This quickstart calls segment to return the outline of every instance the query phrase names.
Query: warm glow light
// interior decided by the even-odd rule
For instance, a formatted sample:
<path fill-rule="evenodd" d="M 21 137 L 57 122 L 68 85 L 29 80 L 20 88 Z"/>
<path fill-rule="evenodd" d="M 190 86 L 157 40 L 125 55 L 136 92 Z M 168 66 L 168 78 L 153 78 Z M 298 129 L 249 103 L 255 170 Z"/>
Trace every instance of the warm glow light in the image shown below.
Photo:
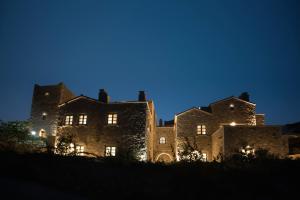
<path fill-rule="evenodd" d="M 255 149 L 249 145 L 245 146 L 247 147 L 241 147 L 240 149 L 241 153 L 242 153 L 246 156 L 251 155 L 255 155 Z"/>
<path fill-rule="evenodd" d="M 106 147 L 105 150 L 105 156 L 116 156 L 116 147 Z"/>
<path fill-rule="evenodd" d="M 230 104 L 230 108 L 234 108 L 234 104 Z"/>
<path fill-rule="evenodd" d="M 83 154 L 84 150 L 84 146 L 76 146 L 76 149 L 77 155 L 81 156 L 85 155 Z"/>
<path fill-rule="evenodd" d="M 166 142 L 166 138 L 164 137 L 160 137 L 159 142 L 159 144 L 165 144 Z"/>
<path fill-rule="evenodd" d="M 31 131 L 31 135 L 36 135 L 36 131 Z"/>
<path fill-rule="evenodd" d="M 230 125 L 231 126 L 236 126 L 236 123 L 235 122 L 231 122 Z"/>
<path fill-rule="evenodd" d="M 117 116 L 118 118 L 117 114 L 109 114 L 108 117 L 108 124 L 117 124 Z"/>
<path fill-rule="evenodd" d="M 204 135 L 206 134 L 206 126 L 204 125 L 197 125 L 197 134 Z"/>
<path fill-rule="evenodd" d="M 86 125 L 87 123 L 87 115 L 83 114 L 81 115 L 79 115 L 79 124 L 82 125 Z"/>
<path fill-rule="evenodd" d="M 73 123 L 73 116 L 72 115 L 68 115 L 67 117 L 66 115 L 65 121 L 65 125 L 72 125 Z"/>

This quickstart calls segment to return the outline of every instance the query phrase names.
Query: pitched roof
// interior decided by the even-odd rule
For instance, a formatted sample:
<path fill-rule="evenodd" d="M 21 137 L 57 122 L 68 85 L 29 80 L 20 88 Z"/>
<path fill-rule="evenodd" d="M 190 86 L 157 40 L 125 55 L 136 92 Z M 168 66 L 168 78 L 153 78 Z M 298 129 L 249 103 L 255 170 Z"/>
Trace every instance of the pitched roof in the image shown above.
<path fill-rule="evenodd" d="M 69 100 L 58 105 L 60 107 L 66 105 L 68 103 L 70 103 L 76 101 L 80 99 L 85 99 L 98 103 L 104 104 L 104 103 L 99 101 L 99 100 L 83 95 L 79 95 L 81 96 L 77 96 Z M 135 104 L 148 103 L 148 101 L 118 101 L 114 102 L 110 102 L 107 104 Z"/>
<path fill-rule="evenodd" d="M 249 102 L 241 99 L 234 96 L 230 96 L 230 97 L 225 98 L 214 102 L 209 104 L 209 106 L 219 103 L 225 101 L 232 99 L 233 99 L 243 102 L 254 105 L 257 105 L 255 103 Z"/>
<path fill-rule="evenodd" d="M 72 102 L 76 101 L 80 99 L 85 99 L 99 103 L 103 103 L 95 99 L 94 99 L 87 96 L 81 95 L 76 97 L 75 97 L 65 102 L 58 105 L 58 107 L 60 107 Z"/>
<path fill-rule="evenodd" d="M 187 112 L 192 111 L 190 110 L 195 110 L 203 112 L 207 114 L 213 115 L 212 114 L 204 110 L 200 109 L 196 107 L 192 107 L 192 108 L 186 110 L 182 112 L 176 114 L 176 116 L 178 116 Z"/>

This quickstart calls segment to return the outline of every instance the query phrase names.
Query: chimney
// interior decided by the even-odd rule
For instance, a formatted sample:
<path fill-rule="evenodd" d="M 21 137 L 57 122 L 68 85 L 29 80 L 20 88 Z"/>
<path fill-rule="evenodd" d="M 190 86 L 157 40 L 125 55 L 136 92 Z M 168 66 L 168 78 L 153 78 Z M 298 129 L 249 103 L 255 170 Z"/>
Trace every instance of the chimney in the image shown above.
<path fill-rule="evenodd" d="M 159 121 L 159 127 L 162 127 L 163 125 L 163 120 L 161 118 Z"/>
<path fill-rule="evenodd" d="M 99 91 L 99 95 L 98 99 L 100 102 L 107 103 L 109 102 L 109 97 L 107 93 L 104 89 L 100 89 Z"/>
<path fill-rule="evenodd" d="M 139 91 L 138 101 L 146 101 L 146 96 L 144 91 Z"/>
<path fill-rule="evenodd" d="M 242 95 L 239 96 L 239 99 L 246 101 L 250 102 L 248 101 L 250 101 L 250 96 L 248 92 L 244 92 L 240 94 Z"/>

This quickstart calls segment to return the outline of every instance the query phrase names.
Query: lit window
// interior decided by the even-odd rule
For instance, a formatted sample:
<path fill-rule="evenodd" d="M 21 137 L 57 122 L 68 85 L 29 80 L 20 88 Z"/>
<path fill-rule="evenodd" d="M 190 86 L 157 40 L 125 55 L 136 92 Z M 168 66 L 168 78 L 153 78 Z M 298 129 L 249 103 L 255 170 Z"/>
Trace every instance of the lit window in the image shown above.
<path fill-rule="evenodd" d="M 51 94 L 49 92 L 45 92 L 44 94 L 45 96 L 49 96 Z"/>
<path fill-rule="evenodd" d="M 41 137 L 45 138 L 46 136 L 46 131 L 43 129 L 42 128 L 39 132 L 39 137 Z"/>
<path fill-rule="evenodd" d="M 45 112 L 43 112 L 42 115 L 42 119 L 45 120 L 46 120 L 47 113 Z"/>
<path fill-rule="evenodd" d="M 166 138 L 164 137 L 160 137 L 159 142 L 159 144 L 166 144 Z"/>
<path fill-rule="evenodd" d="M 105 150 L 105 156 L 116 156 L 116 147 L 106 147 Z"/>
<path fill-rule="evenodd" d="M 108 114 L 108 124 L 117 124 L 117 119 L 118 115 L 116 114 Z"/>
<path fill-rule="evenodd" d="M 76 154 L 82 156 L 83 156 L 84 148 L 84 146 L 82 146 L 78 145 L 77 147 L 76 145 Z"/>
<path fill-rule="evenodd" d="M 79 115 L 79 124 L 82 125 L 86 125 L 87 123 L 87 115 L 81 114 L 83 115 Z"/>
<path fill-rule="evenodd" d="M 73 152 L 74 150 L 74 144 L 72 143 L 70 143 L 69 147 L 70 145 L 70 152 Z"/>
<path fill-rule="evenodd" d="M 207 154 L 206 153 L 202 153 L 201 156 L 201 160 L 204 162 L 208 161 L 207 160 Z"/>
<path fill-rule="evenodd" d="M 231 126 L 236 126 L 236 123 L 235 122 L 231 122 L 230 125 Z"/>
<path fill-rule="evenodd" d="M 197 128 L 197 134 L 204 135 L 206 134 L 206 126 L 204 125 L 198 125 Z"/>
<path fill-rule="evenodd" d="M 67 115 L 65 119 L 65 125 L 72 125 L 73 123 L 73 116 L 71 115 Z"/>

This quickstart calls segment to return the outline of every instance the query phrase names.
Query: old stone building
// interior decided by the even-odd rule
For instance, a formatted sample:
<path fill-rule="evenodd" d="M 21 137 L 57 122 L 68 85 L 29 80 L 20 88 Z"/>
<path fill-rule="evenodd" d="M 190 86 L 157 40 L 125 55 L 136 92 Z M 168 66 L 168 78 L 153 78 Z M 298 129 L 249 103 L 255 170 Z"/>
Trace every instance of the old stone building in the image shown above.
<path fill-rule="evenodd" d="M 289 137 L 282 135 L 281 126 L 265 126 L 264 114 L 256 114 L 256 105 L 249 100 L 249 96 L 245 93 L 238 97 L 232 96 L 210 104 L 206 107 L 194 107 L 175 115 L 174 119 L 166 122 L 157 124 L 155 109 L 153 101 L 147 100 L 144 91 L 139 91 L 137 100 L 131 101 L 111 102 L 107 92 L 103 89 L 99 90 L 98 100 L 83 95 L 75 96 L 62 82 L 57 85 L 43 86 L 35 85 L 34 89 L 31 114 L 32 134 L 47 138 L 48 144 L 54 147 L 62 136 L 69 135 L 73 138 L 69 148 L 78 155 L 95 156 L 107 156 L 129 158 L 133 157 L 140 160 L 172 162 L 183 158 L 179 156 L 188 148 L 199 155 L 203 161 L 220 160 L 240 151 L 246 154 L 254 153 L 259 149 L 264 149 L 281 157 L 287 156 L 289 152 Z"/>
<path fill-rule="evenodd" d="M 133 155 L 140 160 L 153 160 L 153 137 L 155 133 L 155 111 L 153 101 L 147 101 L 144 92 L 140 91 L 137 101 L 110 102 L 109 97 L 106 91 L 102 89 L 99 92 L 99 98 L 95 99 L 81 95 L 75 97 L 61 82 L 60 84 L 51 86 L 35 86 L 32 105 L 31 119 L 32 123 L 32 131 L 42 137 L 46 137 L 50 142 L 48 143 L 54 145 L 58 138 L 64 135 L 70 135 L 72 138 L 72 148 L 80 155 L 111 156 L 115 156 L 128 158 Z"/>

